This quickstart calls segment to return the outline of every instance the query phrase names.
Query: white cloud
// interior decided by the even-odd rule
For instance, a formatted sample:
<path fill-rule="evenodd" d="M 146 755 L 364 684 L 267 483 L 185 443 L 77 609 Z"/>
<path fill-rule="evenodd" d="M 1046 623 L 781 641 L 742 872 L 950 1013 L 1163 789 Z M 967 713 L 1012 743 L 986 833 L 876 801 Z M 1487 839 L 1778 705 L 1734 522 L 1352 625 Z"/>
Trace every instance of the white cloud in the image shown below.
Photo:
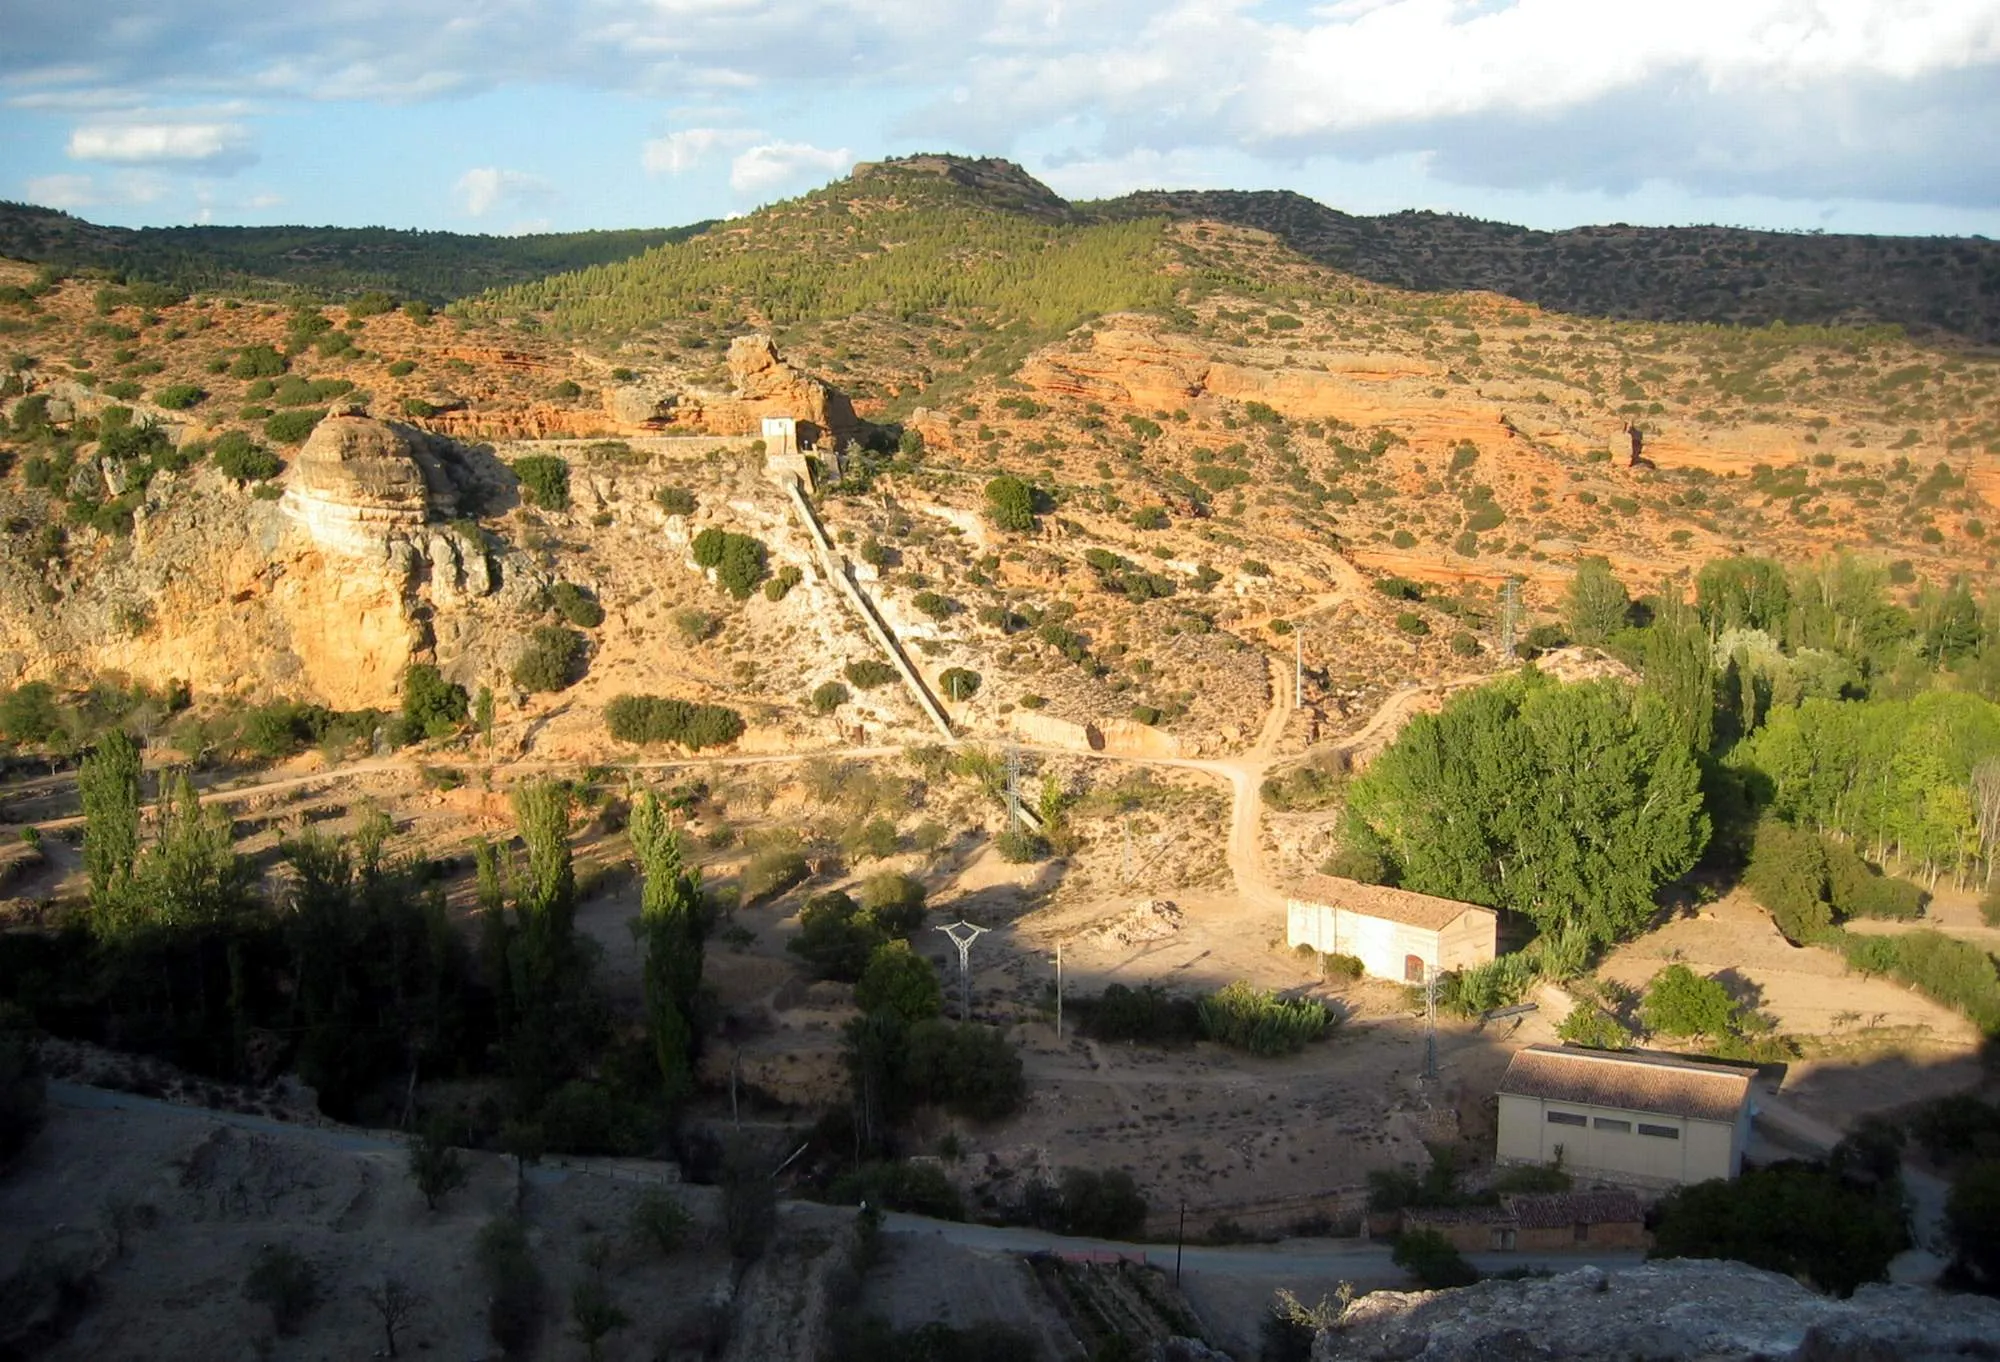
<path fill-rule="evenodd" d="M 95 206 L 103 201 L 93 178 L 88 175 L 64 173 L 30 178 L 23 184 L 28 202 L 69 211 Z"/>
<path fill-rule="evenodd" d="M 733 149 L 755 141 L 761 134 L 753 130 L 706 127 L 696 127 L 673 132 L 643 143 L 641 159 L 644 169 L 651 175 L 677 175 L 698 167 L 715 151 Z"/>
<path fill-rule="evenodd" d="M 116 164 L 170 166 L 213 171 L 235 170 L 256 160 L 249 131 L 242 124 L 223 122 L 123 122 L 87 124 L 72 130 L 66 151 L 72 159 Z"/>
<path fill-rule="evenodd" d="M 529 203 L 542 202 L 554 196 L 554 186 L 543 177 L 509 169 L 482 167 L 467 170 L 456 182 L 454 188 L 466 213 L 475 217 L 483 216 L 496 207 L 504 205 L 514 207 Z"/>
<path fill-rule="evenodd" d="M 847 148 L 827 150 L 799 142 L 773 141 L 755 145 L 738 154 L 731 163 L 730 186 L 740 194 L 753 195 L 763 194 L 806 178 L 827 178 L 845 173 L 857 160 Z"/>

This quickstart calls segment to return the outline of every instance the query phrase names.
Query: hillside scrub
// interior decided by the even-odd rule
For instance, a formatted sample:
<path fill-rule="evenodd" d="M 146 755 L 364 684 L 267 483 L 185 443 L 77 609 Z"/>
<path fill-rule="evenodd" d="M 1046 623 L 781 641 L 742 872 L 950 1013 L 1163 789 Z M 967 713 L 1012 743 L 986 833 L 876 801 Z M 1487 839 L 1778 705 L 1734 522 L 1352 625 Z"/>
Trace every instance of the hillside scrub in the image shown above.
<path fill-rule="evenodd" d="M 550 511 L 560 511 L 568 508 L 570 501 L 569 466 L 563 458 L 552 455 L 530 455 L 515 460 L 510 467 L 520 485 L 523 499 L 529 505 Z"/>
<path fill-rule="evenodd" d="M 692 750 L 725 745 L 738 739 L 746 728 L 738 711 L 719 705 L 698 703 L 655 696 L 628 694 L 616 697 L 603 708 L 606 727 L 615 739 L 636 744 L 674 743 Z"/>
<path fill-rule="evenodd" d="M 580 677 L 587 644 L 581 634 L 561 626 L 539 625 L 532 633 L 527 646 L 514 663 L 510 673 L 515 684 L 530 692 L 555 692 L 565 689 Z"/>
<path fill-rule="evenodd" d="M 1204 1038 L 1262 1057 L 1296 1053 L 1310 1043 L 1323 1038 L 1334 1025 L 1335 1015 L 1323 1004 L 1311 999 L 1285 999 L 1240 980 L 1200 999 L 1196 1006 Z"/>

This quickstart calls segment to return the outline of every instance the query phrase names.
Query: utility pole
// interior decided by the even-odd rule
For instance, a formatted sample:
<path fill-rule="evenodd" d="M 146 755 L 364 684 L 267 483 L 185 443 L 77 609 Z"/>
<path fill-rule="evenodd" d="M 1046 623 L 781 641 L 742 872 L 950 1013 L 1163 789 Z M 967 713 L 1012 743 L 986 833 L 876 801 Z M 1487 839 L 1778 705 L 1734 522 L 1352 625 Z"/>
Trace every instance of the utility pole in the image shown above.
<path fill-rule="evenodd" d="M 1018 749 L 1010 744 L 1006 750 L 1006 782 L 1009 825 L 1018 829 L 1022 824 L 1019 789 L 1019 772 L 1020 766 Z"/>
<path fill-rule="evenodd" d="M 1062 960 L 1062 942 L 1058 939 L 1055 950 L 1056 984 L 1056 1006 L 1055 1019 L 1056 1038 L 1060 1043 L 1063 1027 L 1063 983 Z"/>
<path fill-rule="evenodd" d="M 1517 596 L 1518 579 L 1511 575 L 1505 580 L 1502 614 L 1501 648 L 1504 659 L 1512 660 L 1515 654 L 1516 640 Z"/>
<path fill-rule="evenodd" d="M 1181 1279 L 1182 1253 L 1185 1236 L 1186 1203 L 1182 1198 L 1179 1208 L 1179 1226 L 1177 1232 L 1175 1275 L 1175 1286 L 1179 1287 Z"/>
<path fill-rule="evenodd" d="M 988 930 L 962 920 L 953 924 L 940 926 L 936 928 L 946 934 L 957 948 L 961 965 L 962 1003 L 961 1021 L 970 1021 L 970 996 L 969 951 L 974 941 Z"/>
<path fill-rule="evenodd" d="M 1303 629 L 1295 627 L 1294 631 L 1295 645 L 1295 669 L 1294 710 L 1302 708 L 1303 702 Z"/>
<path fill-rule="evenodd" d="M 1437 1003 L 1440 975 L 1435 966 L 1430 966 L 1426 972 L 1425 987 L 1425 1056 L 1423 1077 L 1427 1086 L 1438 1078 L 1436 1033 L 1437 1013 Z"/>

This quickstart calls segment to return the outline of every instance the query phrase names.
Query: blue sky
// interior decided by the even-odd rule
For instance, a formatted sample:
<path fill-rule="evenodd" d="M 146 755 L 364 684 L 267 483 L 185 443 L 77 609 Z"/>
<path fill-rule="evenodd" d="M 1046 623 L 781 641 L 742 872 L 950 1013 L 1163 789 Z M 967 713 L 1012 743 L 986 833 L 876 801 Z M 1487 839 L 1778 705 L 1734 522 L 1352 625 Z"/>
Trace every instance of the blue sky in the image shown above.
<path fill-rule="evenodd" d="M 2000 0 L 1184 0 L 314 0 L 0 0 L 0 194 L 119 224 L 302 222 L 500 232 L 671 224 L 738 213 L 837 177 L 856 160 L 931 149 L 1011 157 L 1072 198 L 1154 187 L 1291 188 L 1351 212 L 1431 208 L 1554 228 L 1589 222 L 1709 222 L 1798 229 L 2000 235 Z"/>

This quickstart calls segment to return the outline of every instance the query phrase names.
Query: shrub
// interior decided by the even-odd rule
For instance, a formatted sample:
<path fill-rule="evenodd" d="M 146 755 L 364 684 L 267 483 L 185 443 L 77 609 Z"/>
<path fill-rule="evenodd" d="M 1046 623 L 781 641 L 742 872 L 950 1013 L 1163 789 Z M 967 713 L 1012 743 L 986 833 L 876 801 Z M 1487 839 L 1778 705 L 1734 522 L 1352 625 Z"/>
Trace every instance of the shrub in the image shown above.
<path fill-rule="evenodd" d="M 1945 1205 L 1945 1228 L 1955 1250 L 1955 1266 L 1983 1291 L 1991 1293 L 2000 1288 L 2000 1160 L 1987 1160 L 1963 1170 L 1954 1181 Z"/>
<path fill-rule="evenodd" d="M 865 1012 L 889 1011 L 909 1024 L 938 1016 L 942 1009 L 942 991 L 936 972 L 928 960 L 914 952 L 907 940 L 896 939 L 883 942 L 873 949 L 855 985 L 855 1002 Z"/>
<path fill-rule="evenodd" d="M 266 437 L 280 444 L 298 444 L 304 441 L 326 414 L 323 409 L 290 409 L 276 413 L 264 421 L 263 430 Z"/>
<path fill-rule="evenodd" d="M 1328 981 L 1339 983 L 1350 983 L 1360 980 L 1365 972 L 1364 962 L 1357 956 L 1338 952 L 1328 952 L 1321 957 L 1323 975 Z"/>
<path fill-rule="evenodd" d="M 803 571 L 795 565 L 787 565 L 764 584 L 764 592 L 766 599 L 775 602 L 782 601 L 798 585 L 803 581 Z"/>
<path fill-rule="evenodd" d="M 903 1080 L 916 1099 L 941 1105 L 970 1119 L 986 1121 L 1000 1120 L 1018 1110 L 1027 1092 L 1020 1055 L 1001 1031 L 988 1027 L 933 1019 L 910 1026 L 903 1064 Z"/>
<path fill-rule="evenodd" d="M 1982 920 L 1988 927 L 2000 927 L 2000 881 L 1996 881 L 1981 898 L 1979 907 Z"/>
<path fill-rule="evenodd" d="M 1824 842 L 1829 894 L 1834 908 L 1844 917 L 1856 917 L 1907 920 L 1921 916 L 1925 899 L 1924 890 L 1910 881 L 1881 873 L 1845 844 L 1828 839 Z"/>
<path fill-rule="evenodd" d="M 886 871 L 871 876 L 861 887 L 861 907 L 867 918 L 889 936 L 908 936 L 922 925 L 928 892 L 920 880 L 900 872 Z"/>
<path fill-rule="evenodd" d="M 809 869 L 802 854 L 793 846 L 768 846 L 755 853 L 746 864 L 739 880 L 740 898 L 745 903 L 753 903 L 775 897 L 808 878 Z"/>
<path fill-rule="evenodd" d="M 570 623 L 583 628 L 594 628 L 603 623 L 605 613 L 600 603 L 577 586 L 564 580 L 553 587 L 550 594 L 551 605 Z"/>
<path fill-rule="evenodd" d="M 1164 507 L 1156 506 L 1147 506 L 1134 511 L 1131 517 L 1131 522 L 1135 528 L 1145 531 L 1155 531 L 1167 529 L 1170 523 L 1169 516 Z"/>
<path fill-rule="evenodd" d="M 486 1284 L 488 1330 L 495 1344 L 508 1356 L 523 1356 L 531 1352 L 542 1326 L 544 1314 L 544 1282 L 520 1220 L 505 1216 L 488 1222 L 480 1231 L 475 1242 L 475 1254 Z"/>
<path fill-rule="evenodd" d="M 1454 1014 L 1471 1017 L 1518 1003 L 1535 980 L 1535 965 L 1525 953 L 1515 952 L 1499 956 L 1491 961 L 1445 975 L 1439 1004 Z"/>
<path fill-rule="evenodd" d="M 1392 1252 L 1393 1261 L 1408 1272 L 1424 1288 L 1433 1290 L 1473 1285 L 1480 1277 L 1455 1246 L 1437 1230 L 1419 1229 L 1403 1232 L 1397 1239 Z"/>
<path fill-rule="evenodd" d="M 438 414 L 441 408 L 423 398 L 411 395 L 404 397 L 400 404 L 402 413 L 409 418 L 421 420 L 430 418 Z"/>
<path fill-rule="evenodd" d="M 554 385 L 550 390 L 550 396 L 556 400 L 570 400 L 580 397 L 583 391 L 580 385 L 573 380 L 565 379 Z"/>
<path fill-rule="evenodd" d="M 1207 1039 L 1260 1056 L 1272 1056 L 1295 1053 L 1309 1043 L 1324 1037 L 1333 1024 L 1333 1015 L 1325 1005 L 1307 998 L 1288 1000 L 1239 980 L 1200 1000 L 1198 1006 L 1203 1034 Z"/>
<path fill-rule="evenodd" d="M 1481 650 L 1477 637 L 1468 631 L 1461 630 L 1454 633 L 1450 641 L 1450 649 L 1454 655 L 1468 658 L 1476 656 Z"/>
<path fill-rule="evenodd" d="M 874 689 L 897 680 L 898 674 L 894 667 L 878 659 L 870 658 L 848 663 L 843 669 L 843 674 L 848 682 L 857 688 L 865 690 Z"/>
<path fill-rule="evenodd" d="M 42 1071 L 36 1040 L 22 1013 L 10 1007 L 0 1007 L 0 1167 L 6 1167 L 24 1150 L 44 1126 L 47 1114 L 46 1080 Z"/>
<path fill-rule="evenodd" d="M 1614 1017 L 1588 1002 L 1578 1001 L 1559 1025 L 1558 1036 L 1563 1041 L 1582 1046 L 1604 1049 L 1629 1049 L 1633 1042 L 1632 1034 Z"/>
<path fill-rule="evenodd" d="M 198 385 L 184 383 L 162 387 L 153 393 L 152 400 L 155 405 L 168 410 L 185 410 L 198 404 L 208 396 L 207 392 Z"/>
<path fill-rule="evenodd" d="M 387 368 L 387 373 L 392 377 L 405 377 L 414 372 L 418 366 L 414 360 L 405 359 L 392 362 Z"/>
<path fill-rule="evenodd" d="M 811 693 L 810 704 L 815 713 L 823 715 L 828 714 L 850 699 L 850 693 L 846 685 L 839 681 L 830 680 L 821 684 Z"/>
<path fill-rule="evenodd" d="M 1017 865 L 1038 862 L 1047 858 L 1052 850 L 1047 840 L 1023 827 L 1011 825 L 997 837 L 995 845 L 1003 860 Z"/>
<path fill-rule="evenodd" d="M 281 459 L 265 446 L 254 442 L 242 432 L 231 430 L 218 437 L 211 452 L 213 461 L 220 472 L 240 484 L 249 481 L 260 481 L 275 477 L 285 467 Z"/>
<path fill-rule="evenodd" d="M 269 1308 L 274 1331 L 283 1336 L 295 1335 L 319 1298 L 318 1275 L 312 1263 L 289 1246 L 272 1244 L 261 1249 L 243 1285 L 244 1298 Z"/>
<path fill-rule="evenodd" d="M 981 674 L 965 668 L 954 667 L 944 670 L 938 677 L 939 688 L 947 698 L 955 702 L 967 700 L 977 694 L 981 684 Z"/>
<path fill-rule="evenodd" d="M 1830 1293 L 1846 1297 L 1864 1282 L 1885 1280 L 1889 1262 L 1909 1242 L 1900 1199 L 1853 1187 L 1821 1165 L 1788 1160 L 1765 1168 L 1746 1169 L 1737 1180 L 1718 1179 L 1672 1190 L 1655 1208 L 1655 1243 L 1650 1256 L 1729 1258 L 1809 1282 Z"/>
<path fill-rule="evenodd" d="M 746 726 L 738 711 L 722 706 L 646 695 L 625 694 L 614 698 L 603 708 L 607 728 L 617 740 L 639 744 L 672 742 L 693 750 L 730 743 L 741 736 Z"/>
<path fill-rule="evenodd" d="M 694 1218 L 680 1200 L 661 1188 L 655 1187 L 643 1192 L 635 1204 L 631 1224 L 632 1236 L 655 1250 L 662 1256 L 670 1256 L 684 1242 L 694 1225 Z"/>
<path fill-rule="evenodd" d="M 1037 526 L 1034 492 L 1026 483 L 1014 475 L 1003 474 L 989 481 L 984 490 L 988 516 L 999 529 L 1011 532 L 1029 532 Z"/>
<path fill-rule="evenodd" d="M 715 617 L 704 611 L 690 607 L 683 607 L 673 612 L 672 621 L 676 630 L 685 644 L 694 646 L 713 636 L 718 631 L 719 623 Z"/>
<path fill-rule="evenodd" d="M 717 582 L 739 601 L 747 599 L 766 574 L 768 557 L 765 546 L 756 538 L 709 527 L 696 536 L 691 547 L 697 565 L 716 572 Z"/>
<path fill-rule="evenodd" d="M 402 714 L 410 728 L 426 737 L 434 739 L 450 736 L 467 718 L 469 703 L 468 693 L 462 686 L 445 681 L 437 667 L 427 664 L 412 663 L 405 668 L 402 686 Z"/>
<path fill-rule="evenodd" d="M 1143 1231 L 1149 1207 L 1131 1175 L 1120 1169 L 1098 1171 L 1066 1167 L 1054 1188 L 1043 1184 L 1029 1190 L 1029 1215 L 1038 1225 L 1062 1234 L 1114 1239 L 1133 1239 Z"/>
<path fill-rule="evenodd" d="M 266 345 L 255 345 L 243 349 L 229 369 L 230 376 L 239 379 L 254 379 L 277 376 L 284 373 L 288 367 L 287 361 L 273 347 Z"/>
<path fill-rule="evenodd" d="M 566 460 L 554 455 L 530 455 L 515 460 L 510 466 L 520 485 L 524 499 L 531 505 L 559 512 L 570 505 L 569 469 Z"/>
<path fill-rule="evenodd" d="M 916 593 L 912 598 L 912 605 L 918 610 L 936 620 L 943 620 L 957 611 L 959 607 L 955 601 L 935 591 L 926 590 Z"/>
<path fill-rule="evenodd" d="M 1667 1036 L 1721 1038 L 1733 1032 L 1737 1018 L 1737 1005 L 1719 981 L 1695 974 L 1687 965 L 1675 963 L 1660 971 L 1647 986 L 1640 1010 L 1648 1030 Z"/>
<path fill-rule="evenodd" d="M 516 685 L 531 692 L 555 692 L 565 689 L 579 678 L 586 646 L 583 636 L 564 626 L 548 625 L 537 627 L 530 636 L 528 645 L 515 662 L 510 674 Z"/>
<path fill-rule="evenodd" d="M 1933 930 L 1916 930 L 1895 937 L 1848 935 L 1841 940 L 1849 966 L 1866 973 L 1888 975 L 1925 993 L 1936 1001 L 1963 1012 L 1989 1036 L 2000 1034 L 2000 977 L 1996 977 L 1994 958 L 1980 947 Z"/>
<path fill-rule="evenodd" d="M 1159 986 L 1145 984 L 1134 989 L 1121 984 L 1111 984 L 1096 999 L 1075 999 L 1082 1029 L 1093 1038 L 1113 1042 L 1135 1042 L 1159 1045 L 1190 1044 L 1201 1037 L 1201 1015 L 1195 999 L 1175 997 Z"/>
<path fill-rule="evenodd" d="M 873 1208 L 950 1220 L 964 1219 L 963 1202 L 941 1167 L 935 1164 L 886 1161 L 865 1164 L 840 1175 L 828 1187 L 827 1200 L 840 1204 L 853 1205 L 865 1202 Z M 900 1358 L 905 1355 L 899 1351 L 892 1356 Z"/>
<path fill-rule="evenodd" d="M 1430 631 L 1428 623 L 1420 616 L 1413 612 L 1406 611 L 1397 613 L 1394 622 L 1395 626 L 1400 632 L 1415 637 L 1428 635 Z"/>

